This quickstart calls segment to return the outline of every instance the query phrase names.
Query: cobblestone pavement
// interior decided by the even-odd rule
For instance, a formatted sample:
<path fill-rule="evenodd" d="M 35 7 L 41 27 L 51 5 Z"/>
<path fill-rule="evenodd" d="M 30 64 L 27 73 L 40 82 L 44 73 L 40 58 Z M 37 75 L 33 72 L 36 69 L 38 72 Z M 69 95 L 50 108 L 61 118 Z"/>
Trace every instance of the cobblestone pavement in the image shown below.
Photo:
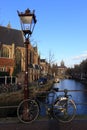
<path fill-rule="evenodd" d="M 40 130 L 87 130 L 87 120 L 75 120 L 69 123 L 63 124 L 65 123 L 59 123 L 54 120 L 42 120 L 36 121 L 30 124 L 25 124 L 21 123 L 17 120 L 13 121 L 15 120 L 10 120 L 10 121 L 7 119 L 1 121 L 0 119 L 0 130 L 35 130 L 39 129 Z"/>

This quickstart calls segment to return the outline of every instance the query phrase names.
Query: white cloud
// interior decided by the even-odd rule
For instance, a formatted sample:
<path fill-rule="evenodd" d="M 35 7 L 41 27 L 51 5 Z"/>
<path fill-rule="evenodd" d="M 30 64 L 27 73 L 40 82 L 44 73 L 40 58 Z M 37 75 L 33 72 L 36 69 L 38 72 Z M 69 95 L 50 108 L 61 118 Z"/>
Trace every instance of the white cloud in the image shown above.
<path fill-rule="evenodd" d="M 79 55 L 72 58 L 74 60 L 83 60 L 87 58 L 87 51 L 85 51 L 85 52 Z"/>
<path fill-rule="evenodd" d="M 81 54 L 73 57 L 71 57 L 64 59 L 65 65 L 68 67 L 72 67 L 76 64 L 80 64 L 83 60 L 87 59 L 87 51 L 85 51 Z"/>
<path fill-rule="evenodd" d="M 86 53 L 87 55 L 87 50 L 82 53 Z"/>
<path fill-rule="evenodd" d="M 65 64 L 65 66 L 70 67 L 74 67 L 75 64 L 80 64 L 83 60 L 87 59 L 87 51 L 85 51 L 81 54 L 76 56 L 71 57 L 63 58 L 63 60 Z M 58 61 L 58 65 L 60 65 L 61 61 L 62 60 Z"/>

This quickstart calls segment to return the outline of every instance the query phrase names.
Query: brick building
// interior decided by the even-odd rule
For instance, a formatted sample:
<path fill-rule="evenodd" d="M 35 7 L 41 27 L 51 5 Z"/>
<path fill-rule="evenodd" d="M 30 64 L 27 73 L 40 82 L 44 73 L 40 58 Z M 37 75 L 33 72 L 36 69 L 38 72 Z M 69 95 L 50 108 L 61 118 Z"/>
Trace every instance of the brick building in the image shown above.
<path fill-rule="evenodd" d="M 24 42 L 24 38 L 22 32 L 22 31 L 14 29 L 13 29 L 9 26 L 6 27 L 0 26 L 0 72 L 8 72 L 11 77 L 14 74 L 19 73 L 20 76 L 18 77 L 23 76 L 20 74 L 23 74 L 25 70 L 25 53 Z M 33 47 L 30 42 L 30 44 L 28 46 L 28 59 L 29 75 L 29 80 L 31 83 L 34 79 L 35 80 L 39 78 L 40 71 L 39 66 L 39 58 L 37 46 Z"/>

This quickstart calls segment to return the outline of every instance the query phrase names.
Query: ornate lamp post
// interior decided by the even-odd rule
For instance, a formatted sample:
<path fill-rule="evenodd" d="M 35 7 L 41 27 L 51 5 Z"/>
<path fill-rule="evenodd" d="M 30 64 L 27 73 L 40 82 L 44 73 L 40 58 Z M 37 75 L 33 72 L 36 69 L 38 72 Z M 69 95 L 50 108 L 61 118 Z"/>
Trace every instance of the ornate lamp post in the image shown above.
<path fill-rule="evenodd" d="M 32 13 L 28 8 L 27 11 L 26 9 L 24 13 L 22 12 L 17 11 L 19 18 L 20 18 L 21 28 L 23 32 L 25 40 L 24 44 L 25 46 L 25 77 L 24 92 L 24 99 L 27 99 L 29 95 L 28 82 L 28 50 L 29 38 L 33 32 L 36 22 L 37 22 L 35 14 L 35 13 L 34 9 Z"/>

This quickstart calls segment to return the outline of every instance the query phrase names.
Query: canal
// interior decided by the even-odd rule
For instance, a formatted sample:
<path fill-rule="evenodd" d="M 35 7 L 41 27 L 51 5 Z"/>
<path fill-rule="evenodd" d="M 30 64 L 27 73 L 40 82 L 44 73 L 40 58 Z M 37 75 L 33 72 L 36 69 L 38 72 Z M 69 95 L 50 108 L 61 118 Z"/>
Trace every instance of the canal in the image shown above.
<path fill-rule="evenodd" d="M 86 90 L 87 90 L 87 86 L 86 86 L 83 84 L 77 81 L 69 79 L 63 79 L 65 80 L 61 80 L 59 83 L 55 83 L 53 87 L 58 88 L 60 89 L 58 90 L 65 90 L 63 89 L 74 90 L 82 90 L 80 91 L 76 91 L 70 92 L 70 90 L 68 94 L 71 94 L 74 101 L 75 101 L 77 108 L 77 114 L 86 114 L 87 116 L 87 91 L 83 91 Z M 58 95 L 64 94 L 62 92 L 58 92 Z"/>

